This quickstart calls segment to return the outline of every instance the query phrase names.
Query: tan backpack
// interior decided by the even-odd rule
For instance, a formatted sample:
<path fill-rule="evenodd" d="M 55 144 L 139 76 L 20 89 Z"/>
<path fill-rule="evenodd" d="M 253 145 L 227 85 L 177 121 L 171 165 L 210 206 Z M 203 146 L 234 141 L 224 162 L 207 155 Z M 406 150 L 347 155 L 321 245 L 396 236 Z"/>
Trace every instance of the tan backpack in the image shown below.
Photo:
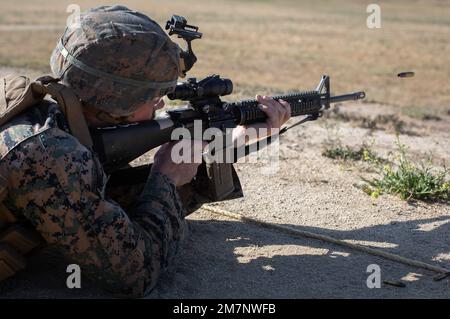
<path fill-rule="evenodd" d="M 71 133 L 84 145 L 88 148 L 92 148 L 92 140 L 82 112 L 80 101 L 70 89 L 51 76 L 43 76 L 32 82 L 27 76 L 8 75 L 0 80 L 0 126 L 6 123 L 26 110 L 41 103 L 47 94 L 56 100 L 64 113 Z M 17 220 L 2 202 L 8 193 L 8 180 L 5 172 L 4 176 L 0 175 L 0 282 L 25 268 L 26 262 L 25 256 L 31 251 L 44 243 L 43 239 L 36 230 L 18 224 Z"/>

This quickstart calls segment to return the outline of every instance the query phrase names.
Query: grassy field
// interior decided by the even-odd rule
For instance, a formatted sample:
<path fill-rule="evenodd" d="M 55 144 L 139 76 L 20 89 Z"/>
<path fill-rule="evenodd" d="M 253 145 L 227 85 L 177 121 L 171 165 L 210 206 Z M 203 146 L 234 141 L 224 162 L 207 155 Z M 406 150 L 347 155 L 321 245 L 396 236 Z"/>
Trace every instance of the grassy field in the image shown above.
<path fill-rule="evenodd" d="M 450 1 L 377 1 L 381 7 L 382 29 L 368 29 L 366 25 L 366 6 L 373 1 L 351 0 L 346 2 L 334 0 L 274 1 L 205 1 L 151 1 L 123 0 L 122 4 L 134 9 L 143 11 L 162 24 L 174 13 L 186 16 L 189 22 L 199 26 L 205 38 L 194 43 L 199 61 L 190 74 L 198 77 L 214 73 L 233 79 L 237 94 L 233 98 L 268 92 L 314 88 L 322 73 L 331 75 L 334 94 L 347 91 L 366 90 L 367 101 L 383 103 L 402 108 L 413 115 L 424 111 L 439 115 L 450 114 L 450 87 L 447 83 L 450 76 Z M 73 0 L 18 0 L 0 2 L 0 65 L 27 67 L 47 71 L 49 56 L 69 14 L 65 10 Z M 82 10 L 108 2 L 87 0 L 78 2 Z M 400 79 L 395 75 L 401 71 L 416 71 L 416 78 Z"/>

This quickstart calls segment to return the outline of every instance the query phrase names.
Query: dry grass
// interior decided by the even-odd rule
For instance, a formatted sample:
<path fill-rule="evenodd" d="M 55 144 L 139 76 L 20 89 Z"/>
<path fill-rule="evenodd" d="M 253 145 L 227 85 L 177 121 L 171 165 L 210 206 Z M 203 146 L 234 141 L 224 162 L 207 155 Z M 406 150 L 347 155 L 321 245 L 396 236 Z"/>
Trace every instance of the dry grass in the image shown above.
<path fill-rule="evenodd" d="M 446 83 L 450 74 L 450 1 L 378 1 L 382 9 L 382 28 L 371 30 L 366 27 L 366 5 L 374 1 L 326 1 L 322 0 L 288 1 L 208 1 L 204 0 L 192 1 L 123 1 L 124 5 L 144 11 L 162 24 L 174 13 L 185 15 L 191 23 L 198 25 L 204 34 L 204 39 L 194 43 L 199 61 L 191 74 L 201 76 L 216 73 L 233 79 L 238 96 L 277 91 L 313 88 L 323 72 L 331 75 L 333 91 L 337 93 L 345 91 L 366 90 L 368 99 L 398 106 L 432 107 L 440 114 L 445 114 L 450 107 L 450 88 Z M 0 1 L 0 65 L 23 66 L 47 70 L 48 59 L 67 17 L 66 6 L 75 1 L 47 0 L 17 0 L 13 2 Z M 12 30 L 3 26 L 12 25 L 47 25 L 49 30 L 41 31 Z M 395 76 L 399 71 L 416 71 L 416 77 L 411 79 L 400 79 Z M 78 1 L 83 10 L 107 1 Z"/>

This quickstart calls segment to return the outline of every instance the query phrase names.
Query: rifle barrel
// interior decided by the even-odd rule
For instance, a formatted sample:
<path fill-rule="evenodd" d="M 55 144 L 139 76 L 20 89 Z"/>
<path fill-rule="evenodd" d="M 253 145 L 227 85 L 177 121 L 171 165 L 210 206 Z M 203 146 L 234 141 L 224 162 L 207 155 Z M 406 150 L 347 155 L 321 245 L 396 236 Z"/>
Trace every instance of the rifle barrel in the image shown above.
<path fill-rule="evenodd" d="M 330 97 L 330 103 L 336 103 L 353 100 L 357 100 L 365 98 L 365 92 L 361 91 L 360 92 L 350 93 L 352 94 L 347 94 L 336 96 Z"/>

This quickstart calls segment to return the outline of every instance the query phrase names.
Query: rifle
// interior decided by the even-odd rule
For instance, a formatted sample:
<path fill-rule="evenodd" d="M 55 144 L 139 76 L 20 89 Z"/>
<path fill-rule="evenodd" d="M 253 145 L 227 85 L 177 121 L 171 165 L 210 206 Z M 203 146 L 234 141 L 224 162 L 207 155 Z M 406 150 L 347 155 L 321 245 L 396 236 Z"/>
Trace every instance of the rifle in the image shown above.
<path fill-rule="evenodd" d="M 224 132 L 239 125 L 247 125 L 266 120 L 266 114 L 258 108 L 258 102 L 254 100 L 245 100 L 229 103 L 221 101 L 220 96 L 224 96 L 232 93 L 233 85 L 231 80 L 220 78 L 217 74 L 205 78 L 198 82 L 194 79 L 190 79 L 185 83 L 177 85 L 175 91 L 167 96 L 172 100 L 180 99 L 189 102 L 187 107 L 167 111 L 164 115 L 153 120 L 109 127 L 91 129 L 91 133 L 94 143 L 94 148 L 106 172 L 113 173 L 150 150 L 168 142 L 172 141 L 172 133 L 179 128 L 187 129 L 194 135 L 195 121 L 200 121 L 203 132 L 210 128 L 215 128 Z M 330 78 L 324 74 L 315 90 L 288 94 L 272 97 L 276 100 L 283 99 L 291 104 L 291 117 L 305 116 L 302 120 L 289 127 L 281 129 L 278 135 L 283 134 L 289 129 L 303 123 L 316 120 L 322 116 L 323 112 L 329 109 L 331 104 L 335 103 L 361 99 L 365 97 L 365 92 L 359 92 L 335 96 L 330 96 Z M 199 170 L 198 174 L 193 183 L 193 188 L 201 192 L 205 196 L 214 201 L 239 197 L 242 190 L 236 174 L 231 163 L 205 163 Z M 263 143 L 257 142 L 257 147 L 245 146 L 244 156 L 249 154 L 252 150 L 257 151 L 263 146 L 270 144 L 274 137 L 269 135 Z M 122 174 L 123 178 L 129 176 L 130 172 Z M 142 171 L 138 176 L 146 175 Z M 235 155 L 234 162 L 238 159 Z"/>
<path fill-rule="evenodd" d="M 172 141 L 172 133 L 179 128 L 185 128 L 195 135 L 194 128 L 194 122 L 201 123 L 202 133 L 211 128 L 217 129 L 228 135 L 229 130 L 239 125 L 246 125 L 266 121 L 266 114 L 258 108 L 258 102 L 253 99 L 230 102 L 223 102 L 220 97 L 230 95 L 233 91 L 233 84 L 231 80 L 222 78 L 218 75 L 212 75 L 198 81 L 194 78 L 189 78 L 186 82 L 178 84 L 173 92 L 168 95 L 168 99 L 187 101 L 187 107 L 167 111 L 164 115 L 153 120 L 110 127 L 92 129 L 91 133 L 94 144 L 94 149 L 107 173 L 117 173 L 115 180 L 119 181 L 132 175 L 137 176 L 148 176 L 148 167 L 142 169 L 136 174 L 119 170 L 127 164 L 150 150 L 168 142 Z M 291 93 L 272 97 L 276 100 L 283 99 L 291 104 L 291 117 L 306 116 L 301 120 L 290 127 L 282 128 L 277 136 L 269 136 L 261 142 L 256 142 L 256 148 L 251 145 L 245 146 L 244 156 L 269 144 L 276 138 L 291 128 L 309 121 L 317 120 L 334 103 L 363 99 L 365 95 L 364 91 L 335 96 L 330 96 L 330 77 L 324 74 L 315 90 Z M 218 201 L 242 196 L 242 189 L 232 163 L 221 163 L 203 163 L 190 186 L 210 201 Z M 188 50 L 184 52 L 187 60 L 192 61 L 196 60 L 191 47 L 191 41 L 201 37 L 197 27 L 188 25 L 184 17 L 174 16 L 167 24 L 166 28 L 170 30 L 170 34 L 177 34 L 188 42 Z M 236 162 L 238 156 L 234 156 Z"/>

